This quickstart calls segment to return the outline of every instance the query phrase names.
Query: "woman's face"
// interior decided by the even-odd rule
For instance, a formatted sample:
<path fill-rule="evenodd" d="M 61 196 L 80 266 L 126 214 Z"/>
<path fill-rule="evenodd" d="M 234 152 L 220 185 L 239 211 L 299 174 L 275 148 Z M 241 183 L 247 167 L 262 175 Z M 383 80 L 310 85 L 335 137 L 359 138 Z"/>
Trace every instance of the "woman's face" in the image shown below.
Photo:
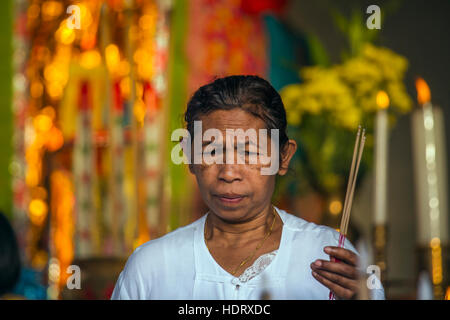
<path fill-rule="evenodd" d="M 245 142 L 234 137 L 234 148 L 227 148 L 226 141 L 227 129 L 242 129 L 245 133 L 248 129 L 252 129 L 259 133 L 259 129 L 266 129 L 265 123 L 260 119 L 241 109 L 234 109 L 230 110 L 217 110 L 201 117 L 202 125 L 202 134 L 209 129 L 215 129 L 221 132 L 223 139 L 223 164 L 214 163 L 206 164 L 204 160 L 201 164 L 190 164 L 190 170 L 196 177 L 201 194 L 203 199 L 210 210 L 224 220 L 231 222 L 242 222 L 250 219 L 258 214 L 270 204 L 275 184 L 275 175 L 261 175 L 261 167 L 270 167 L 270 163 L 261 164 L 259 156 L 264 155 L 270 157 L 271 151 L 280 152 L 276 150 L 271 150 L 270 136 L 267 137 L 267 152 L 261 146 L 262 140 L 246 135 Z M 277 173 L 281 175 L 286 173 L 289 161 L 295 151 L 296 145 L 291 139 L 288 145 L 288 157 L 282 156 Z M 202 146 L 204 153 L 209 144 L 216 140 L 212 138 L 203 141 Z M 258 155 L 256 164 L 250 164 L 249 157 Z M 230 153 L 226 151 L 233 149 L 234 161 L 230 161 Z M 239 164 L 237 160 L 240 156 L 244 160 L 245 164 Z M 241 150 L 236 146 L 240 142 Z"/>

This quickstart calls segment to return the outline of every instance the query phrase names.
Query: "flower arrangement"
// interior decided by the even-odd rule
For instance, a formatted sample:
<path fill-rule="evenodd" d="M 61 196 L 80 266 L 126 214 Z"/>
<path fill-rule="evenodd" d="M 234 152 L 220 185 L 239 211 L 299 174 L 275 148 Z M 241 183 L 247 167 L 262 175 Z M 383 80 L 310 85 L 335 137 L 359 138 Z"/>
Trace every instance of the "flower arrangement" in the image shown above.
<path fill-rule="evenodd" d="M 392 126 L 397 117 L 410 111 L 413 102 L 406 91 L 403 79 L 409 63 L 405 58 L 386 48 L 379 47 L 367 42 L 361 45 L 357 53 L 347 58 L 340 64 L 328 67 L 320 66 L 303 67 L 300 72 L 303 83 L 286 85 L 280 92 L 287 112 L 289 134 L 298 142 L 299 148 L 293 161 L 296 174 L 280 180 L 281 190 L 289 190 L 295 193 L 318 192 L 326 197 L 332 195 L 343 195 L 350 165 L 356 129 L 361 123 L 366 129 L 366 149 L 361 163 L 360 178 L 372 167 L 374 118 L 378 107 L 376 98 L 379 91 L 383 90 L 388 94 L 390 102 L 389 113 L 389 121 Z"/>

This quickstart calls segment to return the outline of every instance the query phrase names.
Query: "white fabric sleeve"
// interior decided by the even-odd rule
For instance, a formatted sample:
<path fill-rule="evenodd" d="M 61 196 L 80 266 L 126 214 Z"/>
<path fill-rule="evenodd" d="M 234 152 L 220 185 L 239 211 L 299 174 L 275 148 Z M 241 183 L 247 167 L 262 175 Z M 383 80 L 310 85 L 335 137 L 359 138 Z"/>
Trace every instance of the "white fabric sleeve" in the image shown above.
<path fill-rule="evenodd" d="M 112 295 L 110 300 L 138 300 L 147 298 L 146 293 L 149 293 L 150 284 L 148 280 L 144 282 L 141 275 L 141 265 L 138 253 L 138 249 L 136 249 L 134 253 L 130 256 L 126 264 L 124 269 L 121 273 L 117 281 Z"/>

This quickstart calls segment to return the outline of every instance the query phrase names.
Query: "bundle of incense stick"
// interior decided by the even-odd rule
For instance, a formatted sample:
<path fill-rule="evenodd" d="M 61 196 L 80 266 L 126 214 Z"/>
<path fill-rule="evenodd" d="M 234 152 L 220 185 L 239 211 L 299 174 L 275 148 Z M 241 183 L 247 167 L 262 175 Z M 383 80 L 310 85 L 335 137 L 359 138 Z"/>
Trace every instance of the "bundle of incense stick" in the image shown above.
<path fill-rule="evenodd" d="M 359 126 L 355 143 L 351 167 L 348 182 L 344 204 L 340 227 L 339 232 L 340 230 L 339 242 L 338 247 L 344 247 L 345 238 L 346 238 L 349 221 L 353 198 L 356 183 L 357 175 L 363 151 L 365 140 L 365 129 L 363 129 L 361 134 L 361 126 Z M 334 293 L 330 291 L 329 297 L 330 301 L 335 299 Z M 339 261 L 336 259 L 332 258 L 331 261 Z"/>

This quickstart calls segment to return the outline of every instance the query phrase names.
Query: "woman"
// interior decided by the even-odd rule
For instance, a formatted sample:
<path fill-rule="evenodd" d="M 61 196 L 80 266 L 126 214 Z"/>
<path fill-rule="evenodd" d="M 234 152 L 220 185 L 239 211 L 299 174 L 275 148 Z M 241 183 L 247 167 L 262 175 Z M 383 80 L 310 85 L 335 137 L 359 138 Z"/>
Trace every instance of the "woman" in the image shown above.
<path fill-rule="evenodd" d="M 260 172 L 272 163 L 250 161 L 251 157 L 276 159 L 279 152 L 278 176 L 288 172 L 289 163 L 297 148 L 296 142 L 288 138 L 286 132 L 286 114 L 281 98 L 277 92 L 267 81 L 256 76 L 231 76 L 219 79 L 198 89 L 189 101 L 185 117 L 188 131 L 195 141 L 195 121 L 201 121 L 201 136 L 210 129 L 225 135 L 231 130 L 245 132 L 263 129 L 278 133 L 278 142 L 269 137 L 270 147 L 261 146 L 265 139 L 254 139 L 249 135 L 243 137 L 241 147 L 226 143 L 226 148 L 217 148 L 217 136 L 202 141 L 201 151 L 222 161 L 213 162 L 204 160 L 189 165 L 190 172 L 195 175 L 202 197 L 209 210 L 206 215 L 194 222 L 138 247 L 129 259 L 116 284 L 112 299 L 260 299 L 268 296 L 273 299 L 328 299 L 330 289 L 340 299 L 354 298 L 358 287 L 357 255 L 352 245 L 346 242 L 346 248 L 337 248 L 338 233 L 330 228 L 309 223 L 272 205 L 271 200 L 275 185 L 276 174 L 266 175 Z M 331 262 L 330 257 L 338 258 L 341 262 Z M 194 157 L 196 151 L 191 146 Z"/>

